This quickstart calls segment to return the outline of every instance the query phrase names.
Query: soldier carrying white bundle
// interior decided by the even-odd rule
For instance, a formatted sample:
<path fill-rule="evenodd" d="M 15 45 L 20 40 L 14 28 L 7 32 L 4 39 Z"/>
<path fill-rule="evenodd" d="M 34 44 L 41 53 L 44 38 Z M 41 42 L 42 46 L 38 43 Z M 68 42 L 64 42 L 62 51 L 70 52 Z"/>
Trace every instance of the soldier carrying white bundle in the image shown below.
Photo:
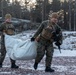
<path fill-rule="evenodd" d="M 31 39 L 31 41 L 32 41 L 36 40 L 38 43 L 37 50 L 37 54 L 34 65 L 34 69 L 37 69 L 38 65 L 38 64 L 41 60 L 43 57 L 45 53 L 46 55 L 46 59 L 45 63 L 46 61 L 45 68 L 46 66 L 45 71 L 46 72 L 53 72 L 55 71 L 51 68 L 53 53 L 54 51 L 53 42 L 56 42 L 56 45 L 59 46 L 62 42 L 62 35 L 61 28 L 57 25 L 58 19 L 58 14 L 54 12 L 55 13 L 50 14 L 49 16 L 49 20 L 45 21 L 43 21 L 37 31 Z M 61 36 L 59 40 L 57 41 L 56 37 L 58 36 L 55 36 L 59 34 L 61 34 Z"/>

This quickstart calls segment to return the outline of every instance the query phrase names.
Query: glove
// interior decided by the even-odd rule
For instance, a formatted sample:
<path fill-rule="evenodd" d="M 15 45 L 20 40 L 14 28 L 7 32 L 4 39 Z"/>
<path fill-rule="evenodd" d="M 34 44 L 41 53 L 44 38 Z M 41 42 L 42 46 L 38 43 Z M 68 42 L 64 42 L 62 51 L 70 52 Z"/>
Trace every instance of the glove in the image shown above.
<path fill-rule="evenodd" d="M 57 36 L 56 35 L 56 32 L 54 30 L 52 33 L 53 37 Z"/>
<path fill-rule="evenodd" d="M 56 42 L 55 45 L 58 46 L 62 44 L 60 42 Z"/>
<path fill-rule="evenodd" d="M 34 39 L 32 36 L 31 41 L 35 41 L 35 37 Z"/>
<path fill-rule="evenodd" d="M 56 40 L 56 32 L 52 32 L 53 37 L 52 35 L 52 37 L 55 42 Z"/>

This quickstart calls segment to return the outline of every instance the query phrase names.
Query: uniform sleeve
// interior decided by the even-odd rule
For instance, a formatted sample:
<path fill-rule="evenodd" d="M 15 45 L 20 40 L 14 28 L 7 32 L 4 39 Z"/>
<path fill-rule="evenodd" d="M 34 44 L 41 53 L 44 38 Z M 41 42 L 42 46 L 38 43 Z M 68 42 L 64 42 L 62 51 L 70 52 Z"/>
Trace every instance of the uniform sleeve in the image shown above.
<path fill-rule="evenodd" d="M 36 38 L 42 31 L 44 27 L 44 23 L 41 23 L 41 24 L 38 29 L 36 33 L 35 33 L 33 37 Z"/>
<path fill-rule="evenodd" d="M 60 41 L 62 45 L 63 39 L 62 30 L 60 26 L 57 26 L 56 34 L 57 33 L 60 37 Z"/>
<path fill-rule="evenodd" d="M 13 24 L 12 23 L 12 28 L 15 32 L 15 28 Z"/>
<path fill-rule="evenodd" d="M 2 32 L 4 28 L 4 24 L 3 22 L 0 26 L 0 31 Z"/>
<path fill-rule="evenodd" d="M 56 32 L 58 35 L 61 31 L 62 33 L 61 27 L 57 25 L 56 28 Z"/>

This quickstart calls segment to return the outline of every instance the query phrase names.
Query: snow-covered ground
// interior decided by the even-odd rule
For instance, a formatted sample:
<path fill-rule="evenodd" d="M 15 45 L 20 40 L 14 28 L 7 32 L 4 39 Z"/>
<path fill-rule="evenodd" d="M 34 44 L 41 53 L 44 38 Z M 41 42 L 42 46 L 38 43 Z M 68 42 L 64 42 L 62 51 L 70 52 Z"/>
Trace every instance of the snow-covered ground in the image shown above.
<path fill-rule="evenodd" d="M 39 62 L 38 69 L 36 71 L 33 69 L 34 59 L 32 60 L 27 60 L 29 61 L 25 60 L 17 60 L 17 66 L 18 64 L 20 68 L 18 69 L 11 69 L 10 66 L 10 61 L 8 56 L 6 56 L 6 57 L 3 64 L 3 68 L 0 69 L 0 75 L 76 75 L 76 32 L 66 32 L 68 31 L 64 32 L 63 33 L 64 38 L 63 43 L 61 47 L 61 54 L 57 48 L 55 48 L 54 53 L 52 64 L 52 68 L 56 70 L 55 71 L 54 73 L 47 73 L 43 70 L 45 70 L 45 60 L 46 56 L 44 56 L 44 57 L 40 63 Z M 15 36 L 16 37 L 23 40 L 25 40 L 29 37 L 30 39 L 31 37 L 35 32 L 36 31 L 27 31 L 25 32 L 24 32 Z"/>
<path fill-rule="evenodd" d="M 59 47 L 61 47 L 61 54 L 59 51 L 57 47 L 57 46 L 54 45 L 55 48 L 54 53 L 54 57 L 61 56 L 76 56 L 76 32 L 74 31 L 69 32 L 71 31 L 64 31 L 63 34 L 63 44 Z M 32 37 L 35 32 L 36 31 L 26 31 L 28 32 L 24 32 L 20 34 L 15 36 L 15 37 L 20 39 L 25 40 Z"/>

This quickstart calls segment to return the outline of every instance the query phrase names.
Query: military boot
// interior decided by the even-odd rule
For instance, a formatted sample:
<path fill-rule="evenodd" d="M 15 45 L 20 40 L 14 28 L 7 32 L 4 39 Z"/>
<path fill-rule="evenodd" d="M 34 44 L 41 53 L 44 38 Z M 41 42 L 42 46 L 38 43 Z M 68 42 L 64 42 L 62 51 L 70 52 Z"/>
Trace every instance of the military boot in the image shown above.
<path fill-rule="evenodd" d="M 45 72 L 54 72 L 54 70 L 49 67 L 46 67 Z"/>
<path fill-rule="evenodd" d="M 38 63 L 34 63 L 34 69 L 36 70 L 38 66 Z"/>
<path fill-rule="evenodd" d="M 15 69 L 19 68 L 16 64 L 15 65 L 16 61 L 10 58 L 11 62 L 11 68 L 15 68 Z"/>
<path fill-rule="evenodd" d="M 14 64 L 12 64 L 11 67 L 12 68 L 18 69 L 20 67 Z"/>

